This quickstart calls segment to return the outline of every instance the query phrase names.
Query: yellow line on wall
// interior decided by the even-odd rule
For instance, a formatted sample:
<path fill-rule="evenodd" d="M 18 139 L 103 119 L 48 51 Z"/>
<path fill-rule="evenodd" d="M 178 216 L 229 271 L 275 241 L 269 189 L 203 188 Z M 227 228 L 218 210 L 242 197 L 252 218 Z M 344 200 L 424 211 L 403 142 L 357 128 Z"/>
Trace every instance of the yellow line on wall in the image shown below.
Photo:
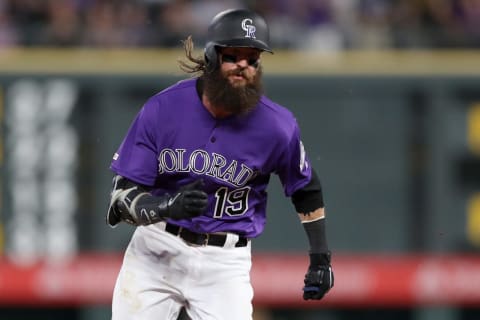
<path fill-rule="evenodd" d="M 467 223 L 466 227 L 467 237 L 471 243 L 477 246 L 480 246 L 480 193 L 477 193 L 470 197 L 468 202 L 467 213 Z"/>
<path fill-rule="evenodd" d="M 261 55 L 266 74 L 321 75 L 386 75 L 390 76 L 435 75 L 457 75 L 476 76 L 480 75 L 480 50 L 444 50 L 440 51 L 418 50 L 386 50 L 382 51 L 364 50 L 316 51 L 296 51 L 276 50 L 274 55 L 267 54 Z M 186 58 L 182 49 L 93 49 L 80 47 L 72 49 L 38 48 L 27 49 L 23 48 L 0 49 L 0 74 L 5 73 L 24 74 L 41 73 L 56 74 L 61 73 L 78 74 L 165 74 L 184 75 L 175 61 Z M 197 48 L 194 55 L 199 57 L 203 54 L 202 50 Z"/>
<path fill-rule="evenodd" d="M 467 116 L 467 140 L 468 146 L 471 152 L 477 155 L 480 155 L 480 102 L 474 104 L 468 109 Z"/>

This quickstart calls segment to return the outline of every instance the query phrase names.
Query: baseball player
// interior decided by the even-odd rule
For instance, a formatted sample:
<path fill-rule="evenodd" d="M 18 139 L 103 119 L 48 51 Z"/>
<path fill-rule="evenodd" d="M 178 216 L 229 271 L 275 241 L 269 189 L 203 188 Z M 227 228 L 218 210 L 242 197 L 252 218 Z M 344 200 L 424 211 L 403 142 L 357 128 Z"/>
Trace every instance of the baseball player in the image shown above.
<path fill-rule="evenodd" d="M 310 262 L 304 280 L 303 299 L 320 299 L 333 287 L 334 281 L 325 233 L 325 215 L 321 186 L 302 145 L 299 128 L 292 112 L 263 96 L 261 57 L 262 52 L 270 52 L 268 26 L 261 16 L 248 10 L 232 9 L 220 13 L 213 18 L 208 30 L 208 38 L 202 57 L 192 57 L 193 42 L 190 36 L 184 43 L 186 59 L 180 63 L 182 69 L 194 76 L 177 83 L 150 98 L 139 112 L 114 156 L 111 166 L 114 176 L 107 222 L 112 227 L 123 221 L 136 226 L 115 285 L 112 306 L 112 319 L 176 319 L 182 306 L 192 320 L 241 320 L 252 319 L 252 288 L 249 275 L 251 267 L 251 241 L 262 233 L 266 220 L 267 186 L 272 172 L 279 176 L 286 196 L 291 198 L 310 243 Z"/>

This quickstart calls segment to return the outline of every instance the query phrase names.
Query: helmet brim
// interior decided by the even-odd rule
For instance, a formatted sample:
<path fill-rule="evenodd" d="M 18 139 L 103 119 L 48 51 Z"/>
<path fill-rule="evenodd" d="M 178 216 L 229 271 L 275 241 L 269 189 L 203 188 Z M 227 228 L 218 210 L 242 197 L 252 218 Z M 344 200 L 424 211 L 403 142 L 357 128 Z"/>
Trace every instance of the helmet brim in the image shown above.
<path fill-rule="evenodd" d="M 233 39 L 217 41 L 214 42 L 215 46 L 224 47 L 233 47 L 250 48 L 254 48 L 274 54 L 271 48 L 266 44 L 262 41 L 254 39 L 248 38 L 242 38 L 240 39 Z"/>

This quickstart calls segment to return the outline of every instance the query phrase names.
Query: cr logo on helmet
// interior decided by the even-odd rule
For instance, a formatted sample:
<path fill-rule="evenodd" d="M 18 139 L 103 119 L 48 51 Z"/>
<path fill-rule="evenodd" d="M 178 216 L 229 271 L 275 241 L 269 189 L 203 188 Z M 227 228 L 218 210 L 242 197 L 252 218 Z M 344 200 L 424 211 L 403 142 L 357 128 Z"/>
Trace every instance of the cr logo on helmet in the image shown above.
<path fill-rule="evenodd" d="M 247 18 L 242 21 L 242 28 L 245 32 L 246 31 L 245 37 L 247 38 L 251 38 L 255 39 L 256 38 L 255 35 L 256 27 L 251 23 L 253 23 L 252 19 Z"/>

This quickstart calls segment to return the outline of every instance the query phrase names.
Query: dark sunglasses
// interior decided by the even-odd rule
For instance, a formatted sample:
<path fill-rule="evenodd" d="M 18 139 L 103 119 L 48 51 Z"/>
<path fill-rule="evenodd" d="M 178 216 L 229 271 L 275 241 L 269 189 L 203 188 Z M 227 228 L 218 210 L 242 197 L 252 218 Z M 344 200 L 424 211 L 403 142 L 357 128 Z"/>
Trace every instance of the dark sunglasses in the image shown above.
<path fill-rule="evenodd" d="M 235 63 L 240 60 L 242 60 L 238 57 L 240 56 L 227 54 L 223 54 L 221 55 L 222 63 Z M 248 58 L 247 61 L 248 65 L 253 67 L 256 68 L 259 66 L 259 58 Z"/>

